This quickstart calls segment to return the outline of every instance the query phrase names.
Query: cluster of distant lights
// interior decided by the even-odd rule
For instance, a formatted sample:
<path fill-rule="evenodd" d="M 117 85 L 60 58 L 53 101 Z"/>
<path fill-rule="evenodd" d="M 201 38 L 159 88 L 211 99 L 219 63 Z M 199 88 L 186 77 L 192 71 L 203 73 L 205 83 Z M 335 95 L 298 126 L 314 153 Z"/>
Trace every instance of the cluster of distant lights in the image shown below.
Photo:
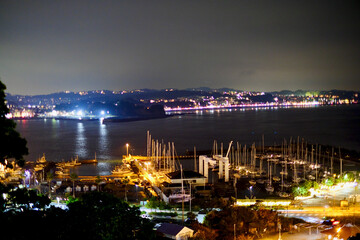
<path fill-rule="evenodd" d="M 30 111 L 22 110 L 24 111 L 18 111 L 14 113 L 9 113 L 4 116 L 9 119 L 14 118 L 30 118 L 34 117 L 34 113 Z"/>
<path fill-rule="evenodd" d="M 88 114 L 86 113 L 82 110 L 74 110 L 70 112 L 62 112 L 54 110 L 53 111 L 46 114 L 46 117 L 61 117 L 72 118 L 81 120 L 82 118 L 87 117 L 103 118 L 109 114 L 109 111 L 101 110 L 98 115 L 96 114 Z"/>
<path fill-rule="evenodd" d="M 264 103 L 244 104 L 238 104 L 218 105 L 199 106 L 191 107 L 177 107 L 173 108 L 169 107 L 164 107 L 165 112 L 166 111 L 177 111 L 196 110 L 210 110 L 214 109 L 231 108 L 236 108 L 253 107 L 257 108 L 258 107 L 277 107 L 302 106 L 315 106 L 319 105 L 319 102 L 315 101 L 312 102 L 296 102 L 276 103 Z"/>

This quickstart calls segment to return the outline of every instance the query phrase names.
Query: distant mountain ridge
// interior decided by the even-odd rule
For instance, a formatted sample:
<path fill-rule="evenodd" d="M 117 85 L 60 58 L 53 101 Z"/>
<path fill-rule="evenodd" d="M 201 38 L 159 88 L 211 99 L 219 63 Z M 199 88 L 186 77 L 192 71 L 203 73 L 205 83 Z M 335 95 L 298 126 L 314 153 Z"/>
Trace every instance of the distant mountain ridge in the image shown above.
<path fill-rule="evenodd" d="M 70 91 L 65 91 L 46 94 L 30 95 L 14 94 L 6 93 L 6 96 L 10 98 L 15 97 L 38 97 L 42 98 L 47 97 L 52 97 L 57 98 L 55 97 L 73 96 L 77 96 L 81 93 L 85 92 L 89 95 L 94 95 L 103 94 L 101 95 L 113 94 L 117 95 L 123 91 L 122 95 L 132 94 L 137 95 L 148 94 L 152 93 L 156 95 L 163 92 L 173 92 L 177 93 L 196 92 L 227 92 L 234 91 L 238 92 L 242 92 L 246 91 L 232 88 L 225 88 L 227 87 L 220 88 L 198 87 L 197 88 L 175 89 L 177 88 L 157 89 L 150 89 L 146 88 L 142 89 L 126 90 L 119 90 L 115 91 L 107 90 L 94 90 L 74 92 Z M 304 95 L 308 92 L 318 92 L 322 94 L 327 93 L 339 94 L 350 93 L 355 93 L 360 91 L 346 90 L 340 90 L 336 89 L 328 90 L 305 90 L 300 89 L 296 90 L 290 90 L 268 91 L 258 91 L 254 90 L 245 92 L 261 92 L 280 95 L 293 95 L 297 96 Z"/>

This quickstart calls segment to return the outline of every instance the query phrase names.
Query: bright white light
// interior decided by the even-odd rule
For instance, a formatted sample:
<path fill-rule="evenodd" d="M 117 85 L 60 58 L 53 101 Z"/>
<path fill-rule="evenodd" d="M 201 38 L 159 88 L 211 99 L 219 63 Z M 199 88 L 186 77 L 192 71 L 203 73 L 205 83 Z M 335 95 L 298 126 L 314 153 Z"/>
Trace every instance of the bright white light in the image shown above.
<path fill-rule="evenodd" d="M 25 176 L 28 178 L 29 178 L 31 174 L 30 175 L 30 171 L 26 170 L 25 172 Z"/>
<path fill-rule="evenodd" d="M 105 111 L 103 109 L 101 112 L 101 115 L 104 115 L 105 113 Z"/>
<path fill-rule="evenodd" d="M 77 113 L 78 116 L 82 116 L 83 114 L 82 110 L 79 110 Z"/>

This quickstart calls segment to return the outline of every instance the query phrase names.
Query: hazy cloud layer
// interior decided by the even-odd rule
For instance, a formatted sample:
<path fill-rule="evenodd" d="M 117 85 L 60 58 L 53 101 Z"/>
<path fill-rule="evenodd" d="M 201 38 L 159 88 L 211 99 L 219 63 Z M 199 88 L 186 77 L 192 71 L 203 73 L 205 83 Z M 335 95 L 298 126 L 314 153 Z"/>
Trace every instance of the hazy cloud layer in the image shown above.
<path fill-rule="evenodd" d="M 10 93 L 33 94 L 69 90 L 154 88 L 183 88 L 203 86 L 216 87 L 229 87 L 247 90 L 316 89 L 339 89 L 360 90 L 360 21 L 358 4 L 354 1 L 90 1 L 2 1 L 0 3 L 0 76 L 7 86 Z"/>

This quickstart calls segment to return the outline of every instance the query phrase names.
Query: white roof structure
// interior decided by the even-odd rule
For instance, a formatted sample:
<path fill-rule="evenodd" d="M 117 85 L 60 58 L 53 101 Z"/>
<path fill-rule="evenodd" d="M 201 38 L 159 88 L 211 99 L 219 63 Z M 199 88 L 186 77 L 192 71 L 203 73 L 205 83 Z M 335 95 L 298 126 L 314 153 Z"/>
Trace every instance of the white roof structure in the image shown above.
<path fill-rule="evenodd" d="M 195 231 L 187 227 L 176 224 L 166 223 L 161 223 L 161 224 L 157 229 L 156 231 L 165 237 L 170 239 L 181 240 L 186 240 L 193 236 L 193 232 Z"/>

